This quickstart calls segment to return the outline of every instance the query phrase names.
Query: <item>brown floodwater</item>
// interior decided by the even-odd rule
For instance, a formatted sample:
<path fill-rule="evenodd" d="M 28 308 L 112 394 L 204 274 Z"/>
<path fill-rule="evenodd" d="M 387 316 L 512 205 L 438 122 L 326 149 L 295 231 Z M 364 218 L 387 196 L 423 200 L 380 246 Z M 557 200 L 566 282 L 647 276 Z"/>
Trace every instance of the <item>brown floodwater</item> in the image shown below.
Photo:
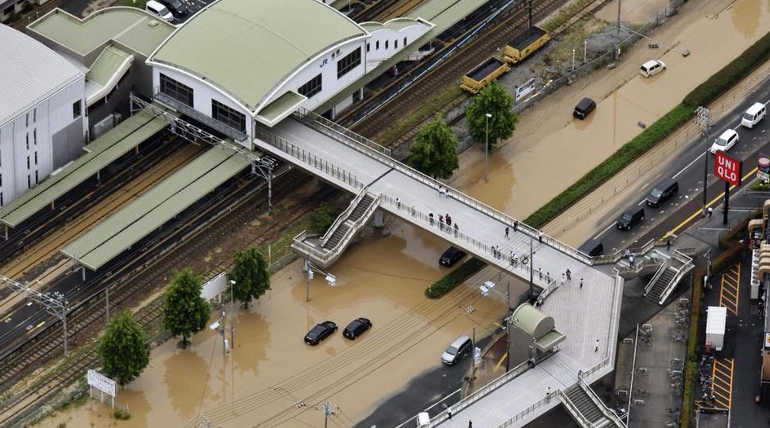
<path fill-rule="evenodd" d="M 132 416 L 128 422 L 110 420 L 108 407 L 95 402 L 45 420 L 43 426 L 55 426 L 62 421 L 71 426 L 104 426 L 108 421 L 120 427 L 178 426 L 202 412 L 208 414 L 213 426 L 318 426 L 322 414 L 314 407 L 327 398 L 340 408 L 333 426 L 349 426 L 368 415 L 383 400 L 406 385 L 411 378 L 426 370 L 440 365 L 440 353 L 457 335 L 475 333 L 480 337 L 491 332 L 507 308 L 500 299 L 482 298 L 476 288 L 460 287 L 438 301 L 424 298 L 424 288 L 445 272 L 436 261 L 448 244 L 428 233 L 399 221 L 392 224 L 390 236 L 370 238 L 354 245 L 329 271 L 338 277 L 336 286 L 331 289 L 319 275 L 311 283 L 311 301 L 307 304 L 299 261 L 273 275 L 271 290 L 247 310 L 239 310 L 236 323 L 234 351 L 223 358 L 221 337 L 208 330 L 195 335 L 188 350 L 177 349 L 175 341 L 169 341 L 153 350 L 150 365 L 138 379 L 119 392 L 118 401 L 129 409 Z M 334 320 L 341 330 L 314 348 L 303 343 L 304 335 L 316 322 Z M 355 341 L 344 339 L 340 332 L 349 321 L 360 316 L 371 318 L 374 327 Z M 473 312 L 465 311 L 468 305 L 473 305 Z M 298 400 L 307 405 L 297 407 Z"/>

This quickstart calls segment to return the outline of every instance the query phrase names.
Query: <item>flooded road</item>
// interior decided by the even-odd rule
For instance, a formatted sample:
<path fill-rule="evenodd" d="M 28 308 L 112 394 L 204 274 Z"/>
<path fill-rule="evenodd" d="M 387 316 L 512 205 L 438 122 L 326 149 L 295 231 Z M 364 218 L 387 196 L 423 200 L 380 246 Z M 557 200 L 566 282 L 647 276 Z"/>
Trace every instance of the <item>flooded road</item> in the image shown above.
<path fill-rule="evenodd" d="M 484 181 L 484 167 L 482 148 L 474 148 L 461 155 L 459 171 L 451 181 L 452 185 L 493 206 L 519 218 L 526 217 L 577 180 L 643 130 L 640 124 L 648 126 L 680 102 L 684 96 L 764 34 L 760 29 L 770 28 L 770 5 L 756 0 L 739 0 L 733 3 L 726 1 L 706 1 L 697 5 L 685 4 L 680 13 L 653 35 L 660 44 L 660 49 L 649 49 L 642 40 L 625 55 L 617 71 L 600 70 L 569 87 L 565 87 L 521 115 L 512 139 L 490 156 L 489 181 Z M 596 110 L 586 121 L 572 120 L 571 109 L 584 95 L 598 101 Z M 638 73 L 639 65 L 648 59 L 663 59 L 668 69 L 652 78 L 642 78 Z M 689 57 L 683 57 L 679 52 L 685 49 L 690 51 Z"/>
<path fill-rule="evenodd" d="M 311 283 L 311 302 L 305 303 L 305 285 L 300 272 L 300 263 L 296 262 L 274 275 L 271 290 L 247 311 L 239 310 L 236 325 L 234 351 L 223 358 L 222 338 L 209 330 L 194 336 L 189 350 L 178 350 L 174 339 L 153 350 L 150 364 L 141 377 L 118 394 L 118 402 L 127 406 L 132 416 L 128 421 L 112 421 L 107 407 L 95 402 L 45 421 L 43 425 L 54 427 L 62 421 L 71 426 L 103 426 L 108 420 L 121 427 L 178 426 L 203 412 L 215 426 L 318 426 L 323 417 L 316 407 L 327 398 L 339 407 L 334 426 L 351 426 L 371 413 L 378 403 L 407 384 L 411 378 L 429 369 L 440 366 L 440 354 L 455 337 L 475 331 L 479 338 L 494 330 L 494 322 L 503 316 L 506 308 L 499 299 L 482 298 L 476 288 L 459 287 L 442 299 L 430 300 L 424 297 L 424 288 L 444 274 L 436 261 L 447 245 L 428 233 L 397 221 L 389 237 L 368 239 L 352 246 L 344 257 L 329 270 L 337 277 L 337 285 L 331 289 L 319 275 Z M 301 339 L 314 324 L 327 320 L 335 321 L 341 329 L 316 347 L 305 345 Z M 350 320 L 362 316 L 372 319 L 373 328 L 355 341 L 344 339 L 340 332 Z M 466 311 L 467 305 L 474 306 L 471 314 Z"/>

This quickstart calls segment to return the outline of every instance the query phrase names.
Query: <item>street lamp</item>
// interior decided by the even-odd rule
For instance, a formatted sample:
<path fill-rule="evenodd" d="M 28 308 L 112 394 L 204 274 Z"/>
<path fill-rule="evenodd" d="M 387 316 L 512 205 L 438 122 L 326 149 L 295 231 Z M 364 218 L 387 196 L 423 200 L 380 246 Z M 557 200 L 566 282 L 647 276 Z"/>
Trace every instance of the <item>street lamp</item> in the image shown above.
<path fill-rule="evenodd" d="M 489 149 L 488 138 L 488 129 L 489 119 L 493 116 L 489 113 L 485 113 L 485 177 L 485 182 L 488 182 L 488 153 Z"/>

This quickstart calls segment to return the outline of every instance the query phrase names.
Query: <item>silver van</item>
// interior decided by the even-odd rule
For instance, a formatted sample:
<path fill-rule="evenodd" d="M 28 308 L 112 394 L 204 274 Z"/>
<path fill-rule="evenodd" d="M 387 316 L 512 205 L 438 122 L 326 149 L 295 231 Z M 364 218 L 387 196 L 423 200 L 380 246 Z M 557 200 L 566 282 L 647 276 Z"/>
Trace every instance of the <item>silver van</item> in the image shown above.
<path fill-rule="evenodd" d="M 757 102 L 748 108 L 744 113 L 741 120 L 741 125 L 748 128 L 752 128 L 763 119 L 766 113 L 766 108 L 764 104 Z"/>
<path fill-rule="evenodd" d="M 452 342 L 452 343 L 444 352 L 441 356 L 442 363 L 449 365 L 453 365 L 458 362 L 467 354 L 471 352 L 472 342 L 468 336 L 460 336 Z"/>
<path fill-rule="evenodd" d="M 640 72 L 642 76 L 646 77 L 650 77 L 666 69 L 666 64 L 659 60 L 651 60 L 644 63 L 640 68 Z"/>

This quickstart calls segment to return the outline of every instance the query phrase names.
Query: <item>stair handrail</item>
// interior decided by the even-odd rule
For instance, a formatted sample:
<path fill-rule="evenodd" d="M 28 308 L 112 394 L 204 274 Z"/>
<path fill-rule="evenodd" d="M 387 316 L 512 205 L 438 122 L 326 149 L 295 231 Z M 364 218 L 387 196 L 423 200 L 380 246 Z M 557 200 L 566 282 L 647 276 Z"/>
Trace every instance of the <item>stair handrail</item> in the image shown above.
<path fill-rule="evenodd" d="M 346 248 L 349 242 L 366 222 L 368 218 L 373 212 L 379 204 L 380 197 L 378 196 L 374 197 L 372 202 L 369 206 L 358 221 L 352 223 L 352 225 L 348 231 L 343 238 L 332 248 L 334 249 L 330 249 L 330 253 L 335 253 L 342 249 Z"/>
<path fill-rule="evenodd" d="M 622 428 L 626 428 L 626 426 L 618 416 L 610 409 L 606 405 L 591 387 L 581 378 L 578 381 L 579 386 L 585 391 L 588 396 L 602 413 L 606 417 L 616 426 Z"/>
<path fill-rule="evenodd" d="M 564 405 L 567 409 L 570 414 L 575 418 L 577 423 L 583 427 L 589 428 L 593 428 L 593 423 L 581 412 L 577 406 L 567 395 L 564 391 L 558 389 L 557 392 L 560 400 Z"/>
<path fill-rule="evenodd" d="M 661 306 L 673 291 L 675 289 L 675 285 L 681 280 L 684 275 L 691 271 L 695 267 L 694 263 L 691 261 L 680 267 L 676 274 L 669 283 L 664 291 L 661 295 L 659 302 Z"/>
<path fill-rule="evenodd" d="M 340 214 L 322 236 L 320 240 L 322 246 L 326 244 L 333 234 L 333 232 L 340 224 L 346 220 L 353 211 L 358 204 L 368 192 L 367 193 L 367 188 L 363 188 L 353 199 L 349 204 L 347 208 Z"/>
<path fill-rule="evenodd" d="M 646 286 L 645 287 L 643 292 L 643 296 L 647 296 L 650 291 L 659 278 L 663 273 L 669 266 L 668 262 L 662 263 Z"/>
<path fill-rule="evenodd" d="M 291 246 L 296 250 L 308 254 L 313 254 L 320 259 L 324 252 L 321 248 L 311 245 L 306 242 L 307 240 L 318 236 L 317 234 L 310 234 L 307 230 L 303 230 L 295 236 L 292 240 Z"/>

